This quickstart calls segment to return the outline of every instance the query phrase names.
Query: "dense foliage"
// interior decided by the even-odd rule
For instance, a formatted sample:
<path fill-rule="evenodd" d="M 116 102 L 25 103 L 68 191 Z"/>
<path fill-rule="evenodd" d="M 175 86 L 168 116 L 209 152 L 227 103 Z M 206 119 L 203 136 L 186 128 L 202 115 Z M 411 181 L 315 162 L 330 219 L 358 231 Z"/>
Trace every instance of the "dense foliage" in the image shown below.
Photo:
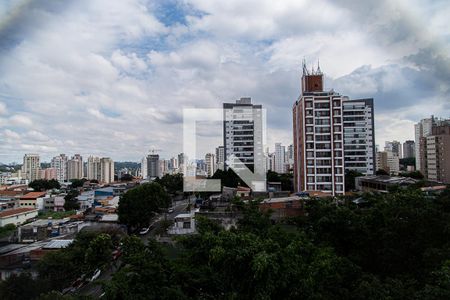
<path fill-rule="evenodd" d="M 80 208 L 80 205 L 78 201 L 77 200 L 77 196 L 79 196 L 79 191 L 74 189 L 71 189 L 64 198 L 65 199 L 64 208 L 67 211 L 72 210 L 76 210 Z"/>
<path fill-rule="evenodd" d="M 241 210 L 242 217 L 238 222 L 237 227 L 227 231 L 209 219 L 197 218 L 198 234 L 179 238 L 174 245 L 163 245 L 150 238 L 147 243 L 132 235 L 122 239 L 122 266 L 109 281 L 103 282 L 106 299 L 388 299 L 450 299 L 450 188 L 437 197 L 428 196 L 413 188 L 404 190 L 400 189 L 389 194 L 368 194 L 363 196 L 359 206 L 348 200 L 316 199 L 305 202 L 306 215 L 289 219 L 280 224 L 273 224 L 268 212 L 260 213 L 257 202 L 234 202 L 236 208 Z M 0 285 L 0 299 L 28 299 L 29 290 L 19 292 L 19 285 L 27 280 L 35 295 L 64 287 L 81 273 L 90 271 L 102 264 L 107 264 L 112 246 L 119 244 L 114 235 L 96 234 L 78 235 L 76 242 L 67 249 L 47 255 L 40 265 L 38 283 L 26 277 L 15 277 Z M 163 190 L 153 184 L 152 191 Z M 54 294 L 47 294 L 46 299 Z"/>
<path fill-rule="evenodd" d="M 160 178 L 156 178 L 155 182 L 156 182 L 163 186 L 169 194 L 175 194 L 178 192 L 182 192 L 183 190 L 183 174 L 179 173 L 177 174 L 166 174 Z"/>
<path fill-rule="evenodd" d="M 280 174 L 269 170 L 267 173 L 267 182 L 281 182 L 281 187 L 283 191 L 294 191 L 293 186 L 293 175 L 289 173 Z"/>
<path fill-rule="evenodd" d="M 83 187 L 84 183 L 88 180 L 83 178 L 84 179 L 72 179 L 70 180 L 71 184 L 71 188 L 75 189 L 78 188 Z"/>
<path fill-rule="evenodd" d="M 175 247 L 176 256 L 152 240 L 146 247 L 139 239 L 130 238 L 125 241 L 124 261 L 127 265 L 114 275 L 112 280 L 106 284 L 107 299 L 233 299 L 449 299 L 450 292 L 450 191 L 435 199 L 428 198 L 415 190 L 405 190 L 385 195 L 365 195 L 366 208 L 359 208 L 351 202 L 338 204 L 328 199 L 309 201 L 306 206 L 309 216 L 291 220 L 290 225 L 272 225 L 269 215 L 260 213 L 254 203 L 243 206 L 243 217 L 236 228 L 227 232 L 211 221 L 200 219 L 198 227 L 199 234 L 179 240 Z"/>
<path fill-rule="evenodd" d="M 159 183 L 146 183 L 127 191 L 121 198 L 119 203 L 118 212 L 120 222 L 134 228 L 138 228 L 149 225 L 151 219 L 155 212 L 160 212 L 162 208 L 167 208 L 170 204 L 170 198 L 164 188 Z"/>
<path fill-rule="evenodd" d="M 59 296 L 57 292 L 69 287 L 71 283 L 83 274 L 90 275 L 96 268 L 104 266 L 110 263 L 114 246 L 118 245 L 121 232 L 114 231 L 108 232 L 83 231 L 77 235 L 74 242 L 66 248 L 55 252 L 51 252 L 44 256 L 37 266 L 38 276 L 35 280 L 29 274 L 25 273 L 18 276 L 14 275 L 0 283 L 0 299 L 4 300 L 23 299 L 75 299 L 68 296 Z"/>
<path fill-rule="evenodd" d="M 49 180 L 43 179 L 38 179 L 29 183 L 29 187 L 33 188 L 33 190 L 38 191 L 44 191 L 52 189 L 58 189 L 60 188 L 60 184 L 57 180 L 53 179 Z"/>

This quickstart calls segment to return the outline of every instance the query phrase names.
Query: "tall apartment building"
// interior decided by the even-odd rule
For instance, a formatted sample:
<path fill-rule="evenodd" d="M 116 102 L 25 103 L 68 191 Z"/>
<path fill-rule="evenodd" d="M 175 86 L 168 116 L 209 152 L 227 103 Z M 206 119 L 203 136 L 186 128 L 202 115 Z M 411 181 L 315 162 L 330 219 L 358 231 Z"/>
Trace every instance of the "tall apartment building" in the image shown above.
<path fill-rule="evenodd" d="M 61 154 L 58 156 L 56 156 L 52 158 L 51 163 L 51 168 L 55 168 L 56 170 L 56 180 L 61 181 L 59 182 L 67 181 L 67 166 L 68 158 L 65 154 Z"/>
<path fill-rule="evenodd" d="M 390 150 L 386 151 L 380 151 L 376 153 L 376 162 L 377 170 L 383 170 L 387 172 L 388 174 L 393 175 L 398 175 L 399 171 L 399 156 L 394 152 Z"/>
<path fill-rule="evenodd" d="M 433 116 L 429 118 L 423 119 L 415 125 L 415 144 L 416 170 L 418 170 L 428 179 L 427 172 L 428 168 L 427 163 L 427 137 L 431 135 L 434 127 L 441 126 L 445 126 L 450 125 L 450 119 L 440 119 Z"/>
<path fill-rule="evenodd" d="M 148 176 L 147 170 L 148 172 L 147 165 L 147 156 L 144 156 L 141 160 L 140 168 L 141 170 L 141 177 L 144 179 L 146 179 Z"/>
<path fill-rule="evenodd" d="M 281 174 L 285 173 L 286 169 L 285 171 L 285 146 L 282 146 L 281 143 L 275 143 L 275 151 L 274 156 L 275 154 L 274 160 L 275 158 L 274 165 L 274 171 L 277 173 Z"/>
<path fill-rule="evenodd" d="M 423 152 L 426 152 L 426 166 L 425 175 L 428 180 L 446 183 L 450 185 L 450 119 L 449 124 L 433 126 L 431 135 L 427 136 Z"/>
<path fill-rule="evenodd" d="M 263 113 L 261 105 L 253 105 L 250 98 L 242 98 L 233 103 L 223 103 L 224 117 L 224 134 L 223 134 L 225 169 L 229 167 L 227 164 L 231 156 L 235 156 L 251 170 L 257 170 L 265 173 L 265 159 L 263 151 Z"/>
<path fill-rule="evenodd" d="M 87 176 L 86 176 L 88 180 L 96 180 L 101 181 L 101 166 L 100 159 L 99 157 L 89 156 L 87 162 Z"/>
<path fill-rule="evenodd" d="M 40 158 L 38 154 L 25 154 L 23 159 L 22 172 L 22 176 L 26 179 L 30 181 L 33 181 L 39 179 L 40 171 Z"/>
<path fill-rule="evenodd" d="M 324 91 L 323 84 L 323 74 L 319 68 L 315 71 L 309 72 L 304 64 L 301 84 L 302 94 L 293 106 L 294 163 L 294 187 L 296 191 L 324 191 L 334 195 L 344 195 L 344 165 L 342 112 L 344 97 L 333 91 Z"/>
<path fill-rule="evenodd" d="M 316 70 L 309 71 L 303 63 L 302 85 L 302 93 L 293 106 L 294 158 L 294 187 L 296 191 L 323 191 L 335 195 L 344 195 L 345 177 L 345 170 L 356 170 L 365 174 L 373 174 L 375 170 L 375 154 L 373 108 L 373 99 L 363 99 L 351 100 L 334 91 L 324 91 L 323 84 L 323 74 L 318 66 Z"/>
<path fill-rule="evenodd" d="M 207 153 L 205 156 L 205 160 L 206 174 L 208 177 L 212 177 L 217 169 L 215 154 L 211 153 Z"/>
<path fill-rule="evenodd" d="M 415 157 L 415 142 L 411 140 L 408 140 L 403 143 L 403 158 L 411 158 Z"/>
<path fill-rule="evenodd" d="M 54 179 L 55 181 L 57 178 L 57 170 L 54 168 L 45 168 L 40 170 L 40 174 L 39 178 L 41 179 L 50 180 Z"/>
<path fill-rule="evenodd" d="M 185 161 L 185 157 L 184 153 L 180 153 L 179 155 L 178 153 L 178 167 L 180 171 L 181 173 L 184 167 Z"/>
<path fill-rule="evenodd" d="M 108 157 L 104 157 L 100 159 L 100 182 L 105 183 L 109 183 L 114 182 L 114 163 L 112 159 Z"/>
<path fill-rule="evenodd" d="M 294 161 L 294 148 L 293 144 L 292 144 L 287 147 L 287 150 L 285 154 L 285 167 L 286 173 L 291 172 L 289 171 L 293 169 Z"/>
<path fill-rule="evenodd" d="M 151 179 L 154 179 L 160 176 L 159 170 L 160 172 L 159 159 L 159 155 L 157 154 L 149 154 L 147 157 L 147 177 Z"/>
<path fill-rule="evenodd" d="M 81 179 L 84 177 L 83 162 L 82 156 L 79 154 L 75 154 L 71 159 L 67 161 L 67 178 L 68 180 L 75 179 Z"/>
<path fill-rule="evenodd" d="M 344 139 L 344 158 L 345 170 L 354 170 L 365 175 L 371 175 L 375 174 L 376 168 L 375 140 L 374 123 L 374 107 L 372 98 L 365 99 L 360 99 L 350 100 L 344 99 L 343 104 L 343 117 Z"/>
<path fill-rule="evenodd" d="M 384 150 L 386 151 L 390 151 L 397 155 L 400 158 L 402 158 L 402 146 L 400 142 L 395 140 L 393 141 L 386 141 L 385 144 Z"/>
<path fill-rule="evenodd" d="M 219 146 L 218 148 L 217 146 L 215 153 L 216 151 L 216 161 L 217 169 L 224 170 L 224 165 L 225 161 L 224 154 L 224 146 Z"/>
<path fill-rule="evenodd" d="M 169 169 L 170 169 L 177 172 L 179 168 L 178 159 L 176 157 L 172 157 L 170 160 Z"/>

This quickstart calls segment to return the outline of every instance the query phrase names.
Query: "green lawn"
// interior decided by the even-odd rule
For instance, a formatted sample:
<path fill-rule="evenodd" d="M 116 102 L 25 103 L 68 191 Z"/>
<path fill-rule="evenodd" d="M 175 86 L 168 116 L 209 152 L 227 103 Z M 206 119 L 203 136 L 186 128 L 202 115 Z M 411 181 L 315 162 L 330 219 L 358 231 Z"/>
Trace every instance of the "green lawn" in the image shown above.
<path fill-rule="evenodd" d="M 50 211 L 46 212 L 39 212 L 38 217 L 40 219 L 46 219 L 50 217 L 52 217 L 52 219 L 62 219 L 71 215 L 73 215 L 77 212 L 74 210 L 69 210 L 71 211 L 58 212 L 54 212 Z"/>

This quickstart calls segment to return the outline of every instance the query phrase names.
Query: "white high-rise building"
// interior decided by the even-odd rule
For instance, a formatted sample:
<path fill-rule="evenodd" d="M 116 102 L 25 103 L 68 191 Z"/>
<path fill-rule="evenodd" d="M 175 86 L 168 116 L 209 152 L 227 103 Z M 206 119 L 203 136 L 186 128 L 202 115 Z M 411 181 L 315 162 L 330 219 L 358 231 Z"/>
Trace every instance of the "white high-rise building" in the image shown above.
<path fill-rule="evenodd" d="M 67 167 L 68 157 L 64 154 L 60 154 L 59 156 L 55 156 L 51 161 L 51 168 L 55 168 L 56 170 L 56 180 L 61 181 L 59 182 L 67 181 Z"/>
<path fill-rule="evenodd" d="M 365 175 L 371 175 L 375 174 L 376 168 L 376 157 L 374 123 L 373 108 L 373 101 L 372 97 L 367 99 L 361 99 L 351 100 L 345 99 L 343 102 L 343 117 L 344 139 L 344 156 L 345 170 L 354 170 Z"/>
<path fill-rule="evenodd" d="M 109 183 L 114 182 L 114 163 L 112 159 L 107 157 L 105 157 L 100 159 L 100 182 L 105 183 Z"/>
<path fill-rule="evenodd" d="M 147 163 L 147 156 L 144 156 L 141 161 L 141 166 L 140 164 L 141 172 L 141 177 L 144 179 L 146 179 L 148 176 L 147 170 L 148 172 Z"/>
<path fill-rule="evenodd" d="M 275 172 L 280 174 L 285 173 L 285 146 L 282 146 L 281 143 L 275 143 L 275 151 L 274 156 L 275 154 L 274 163 L 274 170 Z"/>
<path fill-rule="evenodd" d="M 225 170 L 229 167 L 227 163 L 232 156 L 236 157 L 251 170 L 259 173 L 263 172 L 265 175 L 265 159 L 263 151 L 263 113 L 261 105 L 253 105 L 250 98 L 242 98 L 234 103 L 223 103 L 224 115 L 224 150 Z"/>
<path fill-rule="evenodd" d="M 77 154 L 75 154 L 71 159 L 67 161 L 67 178 L 68 180 L 75 179 L 80 179 L 84 177 L 83 170 L 83 161 L 81 155 Z"/>
<path fill-rule="evenodd" d="M 206 171 L 206 175 L 211 178 L 214 174 L 216 170 L 216 162 L 215 155 L 212 153 L 207 153 L 205 156 Z"/>
<path fill-rule="evenodd" d="M 26 180 L 33 181 L 39 179 L 40 171 L 40 158 L 38 154 L 25 154 L 23 160 L 22 171 L 22 175 Z"/>
<path fill-rule="evenodd" d="M 87 179 L 90 180 L 96 180 L 100 182 L 101 180 L 101 166 L 100 159 L 99 157 L 89 156 L 87 162 Z"/>
<path fill-rule="evenodd" d="M 224 170 L 224 163 L 225 159 L 224 154 L 224 146 L 220 146 L 216 148 L 216 161 L 217 169 Z"/>

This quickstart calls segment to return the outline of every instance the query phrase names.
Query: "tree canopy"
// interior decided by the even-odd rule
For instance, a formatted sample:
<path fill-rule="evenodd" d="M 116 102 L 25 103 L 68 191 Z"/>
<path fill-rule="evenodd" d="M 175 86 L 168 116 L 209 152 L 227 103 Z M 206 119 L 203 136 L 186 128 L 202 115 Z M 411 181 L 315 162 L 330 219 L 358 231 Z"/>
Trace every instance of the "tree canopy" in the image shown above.
<path fill-rule="evenodd" d="M 60 184 L 57 180 L 53 179 L 49 180 L 43 179 L 38 179 L 29 183 L 29 187 L 33 188 L 36 191 L 44 191 L 52 189 L 58 189 L 60 188 Z"/>
<path fill-rule="evenodd" d="M 156 178 L 155 182 L 159 183 L 161 185 L 165 188 L 168 193 L 173 194 L 184 191 L 183 190 L 183 174 L 179 173 L 177 174 L 166 174 L 160 178 Z"/>
<path fill-rule="evenodd" d="M 150 220 L 154 213 L 159 212 L 163 208 L 167 208 L 170 204 L 171 200 L 167 193 L 160 184 L 154 182 L 152 183 L 146 183 L 129 190 L 125 194 L 121 196 L 118 209 L 118 213 L 120 222 L 129 226 L 130 227 L 141 227 L 149 225 Z"/>

